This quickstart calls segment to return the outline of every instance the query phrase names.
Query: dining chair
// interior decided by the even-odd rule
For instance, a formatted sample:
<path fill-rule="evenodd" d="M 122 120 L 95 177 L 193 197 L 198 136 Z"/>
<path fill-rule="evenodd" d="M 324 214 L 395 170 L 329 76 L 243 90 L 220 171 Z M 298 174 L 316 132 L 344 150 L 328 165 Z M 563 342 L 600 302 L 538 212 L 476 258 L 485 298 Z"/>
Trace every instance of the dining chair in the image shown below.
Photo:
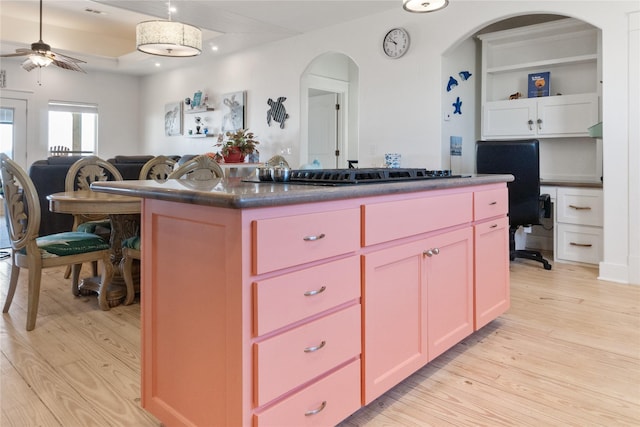
<path fill-rule="evenodd" d="M 173 170 L 177 162 L 172 158 L 162 155 L 158 155 L 144 164 L 140 172 L 139 179 L 142 180 L 147 180 L 151 179 L 157 182 L 162 182 L 166 181 Z"/>
<path fill-rule="evenodd" d="M 135 295 L 135 289 L 133 277 L 133 260 L 141 261 L 140 241 L 141 240 L 139 235 L 125 239 L 122 242 L 122 258 L 120 263 L 120 267 L 126 285 L 127 293 L 124 304 L 129 305 L 134 301 Z M 140 180 L 153 180 L 157 182 L 163 182 L 167 180 L 177 162 L 169 157 L 163 155 L 159 155 L 150 160 L 142 167 L 139 177 Z"/>
<path fill-rule="evenodd" d="M 119 181 L 123 180 L 122 176 L 116 167 L 112 164 L 96 156 L 88 156 L 80 159 L 72 164 L 67 173 L 65 180 L 65 191 L 90 190 L 91 183 L 97 181 Z M 72 227 L 72 231 L 79 231 L 95 233 L 104 237 L 108 240 L 111 228 L 109 218 L 104 215 L 88 215 L 78 214 L 74 216 L 74 222 Z M 93 263 L 93 274 L 97 277 L 97 263 Z M 68 267 L 64 277 L 69 278 L 70 270 Z"/>
<path fill-rule="evenodd" d="M 207 155 L 198 155 L 183 164 L 169 175 L 169 179 L 187 179 L 199 181 L 204 181 L 224 177 L 224 171 L 216 161 L 211 157 Z"/>
<path fill-rule="evenodd" d="M 28 286 L 28 298 L 26 331 L 34 330 L 37 315 L 42 275 L 42 269 L 63 266 L 71 266 L 72 274 L 72 294 L 79 295 L 78 283 L 82 263 L 102 261 L 103 265 L 98 299 L 101 310 L 109 310 L 109 305 L 106 298 L 106 290 L 111 281 L 113 270 L 110 260 L 110 244 L 101 237 L 92 233 L 78 232 L 66 232 L 37 237 L 41 219 L 39 202 L 34 184 L 24 170 L 4 153 L 0 155 L 0 169 L 8 232 L 11 244 L 11 257 L 12 263 L 9 287 L 2 313 L 7 313 L 11 305 L 16 290 L 21 267 L 29 269 Z"/>

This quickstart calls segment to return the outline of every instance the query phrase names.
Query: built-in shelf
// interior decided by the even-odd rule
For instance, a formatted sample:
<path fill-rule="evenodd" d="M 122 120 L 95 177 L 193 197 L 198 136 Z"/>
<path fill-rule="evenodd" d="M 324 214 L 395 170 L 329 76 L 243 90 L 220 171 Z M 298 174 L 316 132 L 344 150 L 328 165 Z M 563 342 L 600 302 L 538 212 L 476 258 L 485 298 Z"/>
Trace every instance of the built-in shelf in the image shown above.
<path fill-rule="evenodd" d="M 190 134 L 192 135 L 187 134 L 186 137 L 191 138 L 201 138 L 210 137 L 214 137 L 214 135 L 212 134 Z"/>
<path fill-rule="evenodd" d="M 551 59 L 525 63 L 515 64 L 497 67 L 487 68 L 486 72 L 490 74 L 504 73 L 514 71 L 552 66 L 556 66 L 586 63 L 596 63 L 597 59 L 597 54 L 589 54 L 585 55 L 575 56 L 555 59 Z"/>
<path fill-rule="evenodd" d="M 214 108 L 212 107 L 207 106 L 203 107 L 199 107 L 190 109 L 186 109 L 184 110 L 185 114 L 190 114 L 201 113 L 205 112 L 214 111 Z"/>

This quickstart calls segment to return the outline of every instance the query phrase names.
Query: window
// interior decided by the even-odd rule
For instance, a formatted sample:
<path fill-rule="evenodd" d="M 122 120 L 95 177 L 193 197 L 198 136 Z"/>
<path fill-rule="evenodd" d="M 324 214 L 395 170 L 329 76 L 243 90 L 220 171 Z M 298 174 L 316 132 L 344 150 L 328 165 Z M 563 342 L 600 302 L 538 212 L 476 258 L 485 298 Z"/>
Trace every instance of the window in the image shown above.
<path fill-rule="evenodd" d="M 6 108 L 2 107 L 0 110 L 0 152 L 4 153 L 11 158 L 13 158 L 13 144 L 14 108 Z"/>
<path fill-rule="evenodd" d="M 51 154 L 56 155 L 72 154 L 75 155 L 84 155 L 95 154 L 97 150 L 98 120 L 98 110 L 97 105 L 74 103 L 58 101 L 50 101 L 48 105 L 49 107 L 49 122 L 48 147 Z"/>

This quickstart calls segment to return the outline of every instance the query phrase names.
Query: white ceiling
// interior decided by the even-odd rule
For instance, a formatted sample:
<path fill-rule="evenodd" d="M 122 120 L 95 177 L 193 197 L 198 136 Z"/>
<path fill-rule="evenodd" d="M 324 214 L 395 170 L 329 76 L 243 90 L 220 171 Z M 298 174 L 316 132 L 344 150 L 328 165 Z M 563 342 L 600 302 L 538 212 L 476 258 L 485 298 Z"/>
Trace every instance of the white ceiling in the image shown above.
<path fill-rule="evenodd" d="M 76 57 L 87 62 L 83 67 L 88 71 L 92 69 L 103 69 L 134 74 L 147 74 L 177 66 L 194 64 L 213 55 L 225 54 L 396 8 L 401 8 L 401 0 L 233 0 L 229 1 L 207 0 L 172 0 L 171 4 L 176 10 L 171 19 L 199 26 L 203 31 L 203 53 L 197 58 L 166 58 L 148 55 L 135 51 L 135 25 L 139 22 L 152 19 L 168 19 L 167 0 L 43 0 L 43 41 L 51 46 L 53 51 Z M 16 48 L 27 48 L 39 39 L 39 0 L 0 0 L 0 54 L 13 53 Z M 2 58 L 2 60 L 23 60 L 19 58 Z"/>

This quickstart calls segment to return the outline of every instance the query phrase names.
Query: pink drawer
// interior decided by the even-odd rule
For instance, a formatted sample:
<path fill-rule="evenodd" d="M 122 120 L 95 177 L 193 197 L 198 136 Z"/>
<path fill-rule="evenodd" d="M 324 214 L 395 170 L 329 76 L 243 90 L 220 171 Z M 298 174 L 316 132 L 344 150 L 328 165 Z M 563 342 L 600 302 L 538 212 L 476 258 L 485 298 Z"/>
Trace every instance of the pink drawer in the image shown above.
<path fill-rule="evenodd" d="M 474 192 L 474 218 L 476 221 L 497 216 L 505 215 L 508 211 L 508 191 L 506 187 L 499 189 Z"/>
<path fill-rule="evenodd" d="M 254 335 L 259 336 L 346 302 L 360 297 L 360 265 L 358 256 L 351 257 L 254 283 L 253 293 L 254 301 Z"/>
<path fill-rule="evenodd" d="M 256 383 L 254 389 L 257 394 L 255 398 L 258 406 L 262 405 L 345 362 L 361 353 L 361 310 L 358 304 L 309 323 L 254 345 L 256 372 Z"/>
<path fill-rule="evenodd" d="M 359 248 L 360 242 L 360 213 L 359 208 L 342 210 L 253 221 L 253 274 L 259 274 L 351 252 Z"/>
<path fill-rule="evenodd" d="M 334 426 L 360 408 L 360 360 L 356 360 L 337 371 L 295 394 L 285 399 L 262 413 L 255 415 L 254 425 L 258 427 L 269 427 Z"/>
<path fill-rule="evenodd" d="M 364 205 L 364 244 L 367 246 L 432 231 L 448 227 L 471 222 L 472 218 L 473 197 L 471 192 L 468 192 L 398 201 Z"/>

